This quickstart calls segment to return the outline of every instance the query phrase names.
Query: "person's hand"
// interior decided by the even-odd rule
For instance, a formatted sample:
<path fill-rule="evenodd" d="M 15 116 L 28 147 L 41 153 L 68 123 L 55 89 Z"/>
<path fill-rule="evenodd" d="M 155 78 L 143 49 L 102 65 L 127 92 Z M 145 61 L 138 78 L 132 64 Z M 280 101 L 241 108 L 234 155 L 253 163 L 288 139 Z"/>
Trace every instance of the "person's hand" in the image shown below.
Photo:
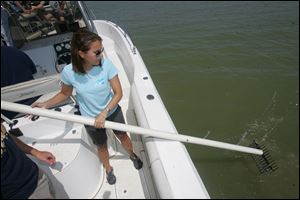
<path fill-rule="evenodd" d="M 105 120 L 107 116 L 107 112 L 106 111 L 102 111 L 95 119 L 94 126 L 97 128 L 105 128 L 104 126 Z"/>
<path fill-rule="evenodd" d="M 34 149 L 31 154 L 37 158 L 38 159 L 42 161 L 48 163 L 46 164 L 52 165 L 56 162 L 56 158 L 55 157 L 52 153 L 45 151 L 41 151 Z"/>
<path fill-rule="evenodd" d="M 45 102 L 34 102 L 31 106 L 33 109 L 35 107 L 47 109 L 47 103 Z M 27 118 L 31 119 L 38 118 L 38 116 L 27 114 L 29 115 L 24 116 Z"/>
<path fill-rule="evenodd" d="M 33 109 L 34 107 L 45 108 L 46 110 L 47 106 L 47 103 L 45 102 L 34 102 L 31 106 Z"/>

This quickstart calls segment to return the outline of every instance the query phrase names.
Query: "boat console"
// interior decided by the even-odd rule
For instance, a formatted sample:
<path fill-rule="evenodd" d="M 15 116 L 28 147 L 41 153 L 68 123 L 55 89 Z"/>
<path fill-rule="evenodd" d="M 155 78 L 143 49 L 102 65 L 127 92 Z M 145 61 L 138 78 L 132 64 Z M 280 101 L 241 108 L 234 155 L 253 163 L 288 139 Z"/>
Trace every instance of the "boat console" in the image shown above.
<path fill-rule="evenodd" d="M 37 68 L 37 72 L 33 77 L 38 78 L 55 74 L 60 73 L 65 65 L 71 63 L 70 44 L 71 39 L 73 33 L 65 33 L 61 35 L 56 35 L 36 41 L 33 41 L 23 46 L 21 50 L 22 50 L 32 59 L 35 64 Z"/>

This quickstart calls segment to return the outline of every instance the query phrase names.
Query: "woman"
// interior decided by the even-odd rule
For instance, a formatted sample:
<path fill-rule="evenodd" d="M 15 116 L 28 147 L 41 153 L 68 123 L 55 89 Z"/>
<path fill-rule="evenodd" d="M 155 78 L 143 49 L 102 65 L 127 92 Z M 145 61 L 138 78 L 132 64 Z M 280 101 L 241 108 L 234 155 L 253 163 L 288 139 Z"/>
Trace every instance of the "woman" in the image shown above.
<path fill-rule="evenodd" d="M 45 102 L 32 104 L 32 107 L 48 108 L 65 101 L 68 97 L 72 95 L 73 88 L 75 88 L 80 111 L 83 116 L 91 117 L 95 118 L 94 126 L 86 126 L 86 130 L 92 139 L 98 150 L 98 155 L 106 170 L 107 180 L 109 184 L 113 184 L 116 182 L 116 178 L 113 172 L 113 169 L 109 162 L 109 155 L 106 142 L 107 140 L 106 132 L 104 128 L 104 124 L 105 120 L 113 121 L 121 123 L 125 123 L 121 109 L 118 103 L 122 96 L 122 90 L 118 76 L 116 67 L 107 59 L 103 59 L 102 54 L 104 50 L 101 37 L 94 33 L 82 30 L 81 31 L 74 33 L 71 43 L 71 55 L 72 63 L 64 67 L 61 75 L 62 85 L 61 91 L 56 96 Z M 133 151 L 132 143 L 126 132 L 123 132 L 114 130 L 115 134 L 121 142 L 124 148 L 128 153 L 136 169 L 141 169 L 143 164 L 142 162 Z"/>

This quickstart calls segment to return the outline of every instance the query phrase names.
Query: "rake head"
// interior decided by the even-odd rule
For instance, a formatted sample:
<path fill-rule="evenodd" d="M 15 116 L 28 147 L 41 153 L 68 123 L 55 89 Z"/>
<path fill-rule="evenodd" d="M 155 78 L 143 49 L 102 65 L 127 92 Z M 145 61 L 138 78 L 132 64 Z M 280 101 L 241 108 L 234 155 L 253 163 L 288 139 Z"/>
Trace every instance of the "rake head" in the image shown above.
<path fill-rule="evenodd" d="M 250 147 L 262 150 L 264 152 L 263 155 L 251 155 L 251 156 L 254 160 L 261 174 L 266 173 L 271 173 L 277 169 L 279 169 L 278 168 L 275 162 L 271 157 L 270 153 L 269 152 L 264 145 L 259 145 L 254 139 L 253 142 L 248 146 Z"/>

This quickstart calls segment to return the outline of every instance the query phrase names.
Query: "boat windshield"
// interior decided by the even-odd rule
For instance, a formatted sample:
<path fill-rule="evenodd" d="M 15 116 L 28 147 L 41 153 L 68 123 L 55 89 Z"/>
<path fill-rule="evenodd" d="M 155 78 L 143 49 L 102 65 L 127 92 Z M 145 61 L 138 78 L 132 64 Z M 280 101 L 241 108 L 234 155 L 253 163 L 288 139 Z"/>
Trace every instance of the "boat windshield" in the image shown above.
<path fill-rule="evenodd" d="M 90 22 L 87 23 L 86 13 L 81 11 L 86 8 L 82 7 L 82 2 L 74 1 L 46 1 L 39 9 L 35 8 L 40 5 L 33 4 L 36 1 L 30 1 L 33 3 L 17 3 L 13 1 L 1 1 L 1 37 L 8 45 L 20 48 L 31 41 L 45 38 L 70 32 L 74 32 L 79 29 L 86 27 L 90 29 Z M 20 9 L 20 4 L 25 10 Z"/>

